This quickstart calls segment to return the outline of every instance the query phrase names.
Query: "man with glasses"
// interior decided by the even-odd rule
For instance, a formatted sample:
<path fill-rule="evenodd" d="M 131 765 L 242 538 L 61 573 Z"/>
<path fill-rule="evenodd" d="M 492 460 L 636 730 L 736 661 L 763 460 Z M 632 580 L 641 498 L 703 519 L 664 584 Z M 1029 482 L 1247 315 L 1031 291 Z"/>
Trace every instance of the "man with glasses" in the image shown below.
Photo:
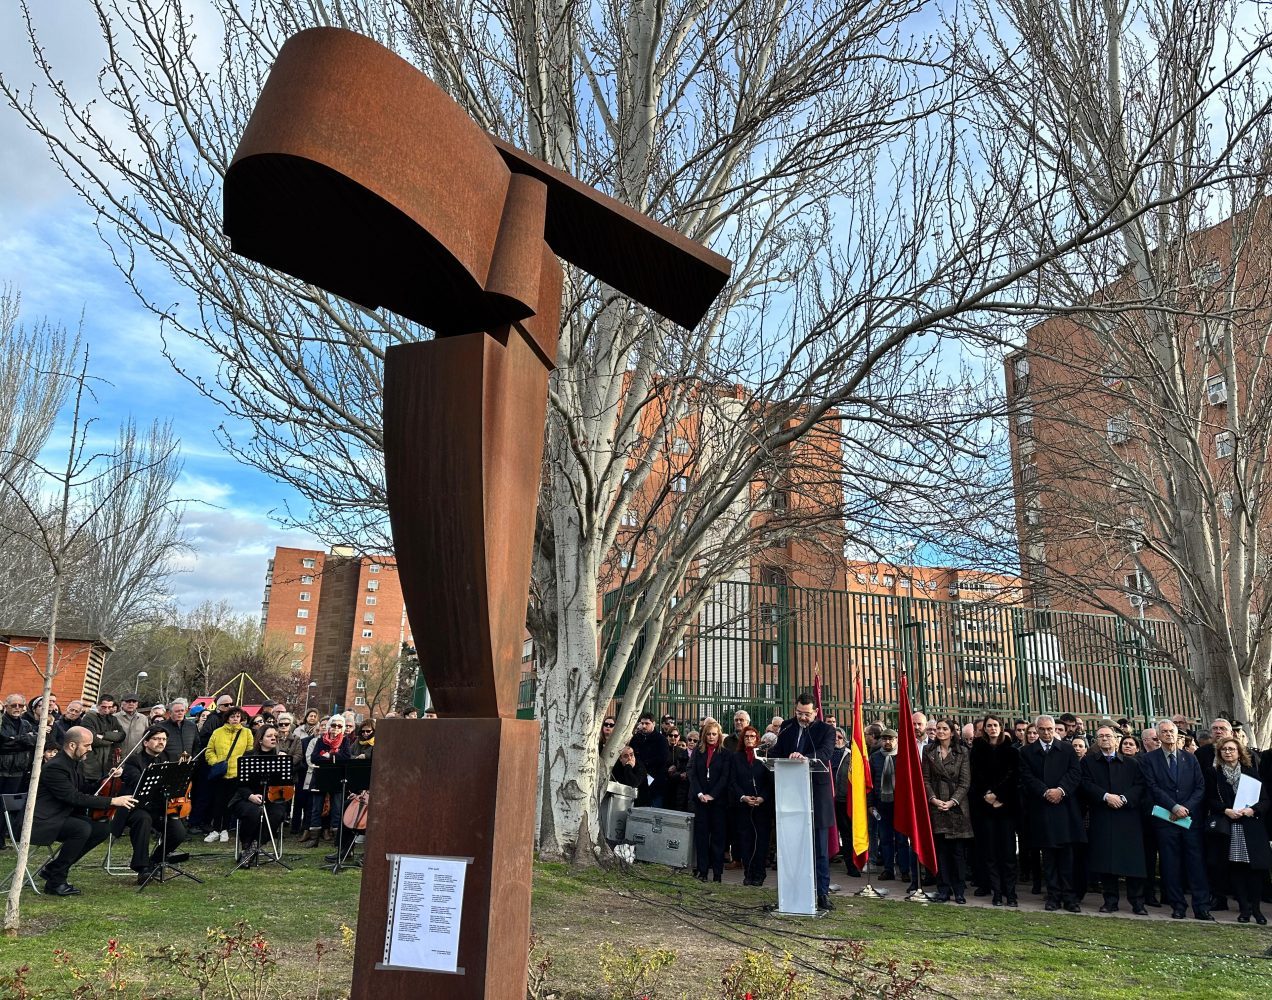
<path fill-rule="evenodd" d="M 117 704 L 113 695 L 103 694 L 99 699 L 96 709 L 83 715 L 81 724 L 94 735 L 90 751 L 83 760 L 81 771 L 86 780 L 100 782 L 109 770 L 114 749 L 121 747 L 127 735 L 115 717 Z"/>
<path fill-rule="evenodd" d="M 0 793 L 17 794 L 26 791 L 36 747 L 36 730 L 24 716 L 27 705 L 25 697 L 19 694 L 11 694 L 5 699 L 3 715 L 0 719 Z M 4 849 L 6 833 L 2 817 L 0 817 L 0 849 Z"/>
<path fill-rule="evenodd" d="M 1144 900 L 1145 861 L 1143 847 L 1142 810 L 1145 787 L 1139 765 L 1121 755 L 1117 750 L 1120 734 L 1110 724 L 1097 729 L 1095 750 L 1089 751 L 1081 763 L 1083 794 L 1089 805 L 1089 843 L 1088 868 L 1100 878 L 1103 900 L 1100 913 L 1116 912 L 1119 908 L 1118 876 L 1126 877 L 1128 899 L 1136 915 L 1147 915 Z"/>
<path fill-rule="evenodd" d="M 835 729 L 816 719 L 817 712 L 812 694 L 804 691 L 796 699 L 794 717 L 783 724 L 770 756 L 795 760 L 817 760 L 828 766 L 835 746 Z M 812 800 L 814 809 L 813 838 L 817 902 L 818 909 L 831 911 L 829 861 L 829 832 L 835 818 L 833 790 L 829 770 L 811 772 Z"/>
<path fill-rule="evenodd" d="M 125 732 L 125 738 L 121 746 L 123 756 L 127 757 L 136 746 L 141 743 L 149 726 L 148 716 L 139 711 L 139 696 L 135 694 L 126 694 L 121 702 L 120 709 L 114 718 Z"/>

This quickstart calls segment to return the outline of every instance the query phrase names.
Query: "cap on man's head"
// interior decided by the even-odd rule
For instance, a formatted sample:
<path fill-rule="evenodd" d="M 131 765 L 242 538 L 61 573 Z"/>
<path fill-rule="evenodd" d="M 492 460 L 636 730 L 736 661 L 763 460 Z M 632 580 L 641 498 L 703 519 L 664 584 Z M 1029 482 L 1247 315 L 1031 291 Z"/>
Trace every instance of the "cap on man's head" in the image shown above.
<path fill-rule="evenodd" d="M 891 729 L 884 729 L 880 734 L 880 739 L 897 739 L 897 732 Z"/>
<path fill-rule="evenodd" d="M 124 695 L 121 701 L 123 702 L 127 702 L 131 701 L 135 702 L 139 701 L 139 697 L 136 693 Z"/>

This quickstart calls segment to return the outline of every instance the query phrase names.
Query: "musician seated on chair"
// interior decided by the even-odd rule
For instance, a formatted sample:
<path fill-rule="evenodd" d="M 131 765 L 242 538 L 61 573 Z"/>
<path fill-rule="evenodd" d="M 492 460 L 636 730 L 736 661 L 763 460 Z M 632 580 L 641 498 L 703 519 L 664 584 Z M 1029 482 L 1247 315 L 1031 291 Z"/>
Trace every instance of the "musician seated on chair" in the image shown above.
<path fill-rule="evenodd" d="M 239 833 L 242 853 L 246 855 L 259 849 L 259 835 L 270 836 L 262 829 L 261 818 L 266 816 L 275 839 L 281 836 L 282 824 L 291 807 L 294 785 L 272 786 L 260 779 L 239 778 L 238 786 L 232 793 L 227 807 L 228 813 L 239 821 Z M 280 730 L 272 725 L 268 725 L 256 731 L 254 748 L 243 755 L 243 759 L 262 757 L 286 757 L 279 749 Z"/>
<path fill-rule="evenodd" d="M 37 845 L 50 845 L 59 841 L 62 846 L 56 856 L 40 868 L 38 874 L 46 880 L 46 894 L 57 896 L 78 895 L 80 891 L 67 882 L 72 865 L 108 837 L 109 823 L 91 821 L 85 813 L 87 809 L 113 807 L 132 808 L 137 802 L 130 794 L 110 797 L 93 794 L 97 783 L 90 783 L 81 775 L 81 763 L 92 750 L 94 736 L 90 730 L 76 725 L 67 730 L 62 748 L 52 760 L 45 764 L 38 790 L 31 841 Z"/>
<path fill-rule="evenodd" d="M 117 811 L 112 822 L 111 833 L 118 838 L 127 830 L 132 846 L 132 858 L 130 866 L 137 874 L 139 884 L 147 879 L 162 860 L 162 837 L 151 851 L 150 844 L 151 833 L 160 830 L 162 821 L 167 820 L 167 861 L 176 862 L 187 860 L 189 855 L 176 850 L 188 835 L 185 826 L 177 816 L 164 816 L 166 803 L 161 794 L 155 793 L 132 809 Z M 166 730 L 153 726 L 144 733 L 141 748 L 123 764 L 122 789 L 134 797 L 149 766 L 154 763 L 169 762 L 166 753 L 168 737 Z"/>

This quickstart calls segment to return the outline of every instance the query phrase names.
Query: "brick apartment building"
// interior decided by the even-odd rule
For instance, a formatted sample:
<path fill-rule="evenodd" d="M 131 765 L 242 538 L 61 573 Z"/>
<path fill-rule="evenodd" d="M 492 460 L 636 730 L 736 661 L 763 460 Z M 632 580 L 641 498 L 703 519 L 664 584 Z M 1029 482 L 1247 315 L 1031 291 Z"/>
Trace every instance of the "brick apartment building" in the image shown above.
<path fill-rule="evenodd" d="M 358 555 L 350 548 L 336 545 L 328 554 L 318 550 L 278 547 L 269 563 L 262 609 L 263 634 L 291 645 L 291 667 L 316 682 L 309 704 L 325 712 L 350 709 L 360 716 L 381 715 L 388 711 L 397 686 L 392 675 L 402 644 L 413 645 L 413 636 L 407 619 L 396 564 L 392 557 Z"/>
<path fill-rule="evenodd" d="M 74 698 L 95 704 L 100 693 L 102 674 L 106 659 L 115 647 L 100 637 L 69 634 L 58 635 L 56 643 L 56 661 L 59 665 L 51 690 L 63 707 Z M 11 693 L 22 693 L 29 699 L 42 692 L 44 681 L 40 672 L 45 666 L 49 649 L 46 638 L 11 632 L 0 632 L 0 695 L 1 699 Z"/>

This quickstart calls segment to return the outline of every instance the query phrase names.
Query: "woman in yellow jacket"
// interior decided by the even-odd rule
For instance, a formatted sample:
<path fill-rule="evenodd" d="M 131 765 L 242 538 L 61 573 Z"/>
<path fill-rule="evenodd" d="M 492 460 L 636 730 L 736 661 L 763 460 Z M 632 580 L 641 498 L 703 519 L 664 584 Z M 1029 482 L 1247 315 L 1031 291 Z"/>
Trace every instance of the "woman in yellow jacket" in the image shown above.
<path fill-rule="evenodd" d="M 224 723 L 209 736 L 205 757 L 212 789 L 212 802 L 209 825 L 210 831 L 204 839 L 206 843 L 229 841 L 229 827 L 233 820 L 227 808 L 229 799 L 237 784 L 238 760 L 253 747 L 253 735 L 243 726 L 244 714 L 240 707 L 231 707 L 226 714 Z"/>

